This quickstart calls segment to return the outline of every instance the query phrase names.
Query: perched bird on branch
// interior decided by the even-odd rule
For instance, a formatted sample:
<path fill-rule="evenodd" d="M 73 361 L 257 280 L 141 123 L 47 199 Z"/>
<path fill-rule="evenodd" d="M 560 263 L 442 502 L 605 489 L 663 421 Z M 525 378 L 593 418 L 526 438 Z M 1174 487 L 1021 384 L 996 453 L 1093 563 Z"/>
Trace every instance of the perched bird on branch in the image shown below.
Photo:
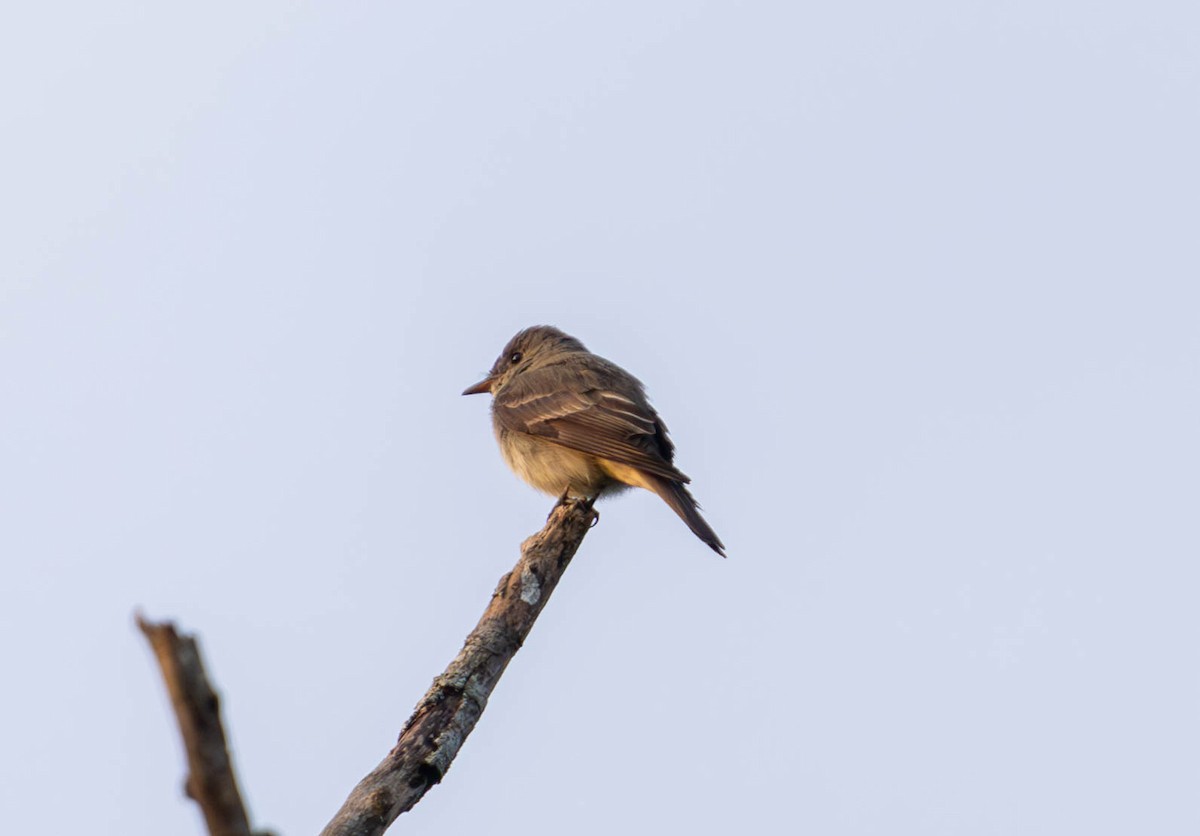
<path fill-rule="evenodd" d="M 493 425 L 503 457 L 514 472 L 532 486 L 551 495 L 593 498 L 633 487 L 646 488 L 661 497 L 702 541 L 724 557 L 724 545 L 700 514 L 698 504 L 686 488 L 689 478 L 673 465 L 674 447 L 660 418 L 648 402 L 642 383 L 618 366 L 588 351 L 578 340 L 551 326 L 536 326 L 520 331 L 509 341 L 484 379 L 463 391 L 464 395 L 491 392 Z"/>

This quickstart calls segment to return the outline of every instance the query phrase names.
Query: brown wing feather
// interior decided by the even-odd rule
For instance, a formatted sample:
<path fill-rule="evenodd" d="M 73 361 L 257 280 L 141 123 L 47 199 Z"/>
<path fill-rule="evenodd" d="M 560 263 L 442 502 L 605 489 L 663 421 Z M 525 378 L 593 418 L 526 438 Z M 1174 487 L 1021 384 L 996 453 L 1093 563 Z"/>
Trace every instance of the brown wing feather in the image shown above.
<path fill-rule="evenodd" d="M 541 437 L 564 446 L 635 467 L 670 480 L 688 482 L 688 478 L 671 464 L 673 447 L 657 414 L 641 397 L 624 395 L 605 386 L 602 374 L 578 374 L 576 370 L 560 367 L 548 367 L 524 373 L 495 396 L 493 407 L 497 419 L 508 429 Z"/>

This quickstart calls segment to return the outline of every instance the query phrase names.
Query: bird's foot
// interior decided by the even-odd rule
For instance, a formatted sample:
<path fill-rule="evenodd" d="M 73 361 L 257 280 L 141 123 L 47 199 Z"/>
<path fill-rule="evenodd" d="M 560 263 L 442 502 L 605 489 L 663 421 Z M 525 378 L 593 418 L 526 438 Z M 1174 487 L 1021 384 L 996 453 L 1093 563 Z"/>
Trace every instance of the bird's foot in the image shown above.
<path fill-rule="evenodd" d="M 547 521 L 558 508 L 567 505 L 573 501 L 569 487 L 563 490 L 563 492 L 554 505 L 547 517 Z"/>
<path fill-rule="evenodd" d="M 577 504 L 590 513 L 592 518 L 592 527 L 598 522 L 599 516 L 599 512 L 594 509 L 594 505 L 599 495 L 587 497 L 588 496 L 573 496 L 568 486 L 558 499 L 547 518 L 547 521 L 559 507 L 572 504 Z"/>
<path fill-rule="evenodd" d="M 581 505 L 591 516 L 591 522 L 589 527 L 593 527 L 599 522 L 599 512 L 595 510 L 594 506 L 597 500 L 599 495 L 598 494 L 588 497 L 580 498 L 578 501 Z"/>

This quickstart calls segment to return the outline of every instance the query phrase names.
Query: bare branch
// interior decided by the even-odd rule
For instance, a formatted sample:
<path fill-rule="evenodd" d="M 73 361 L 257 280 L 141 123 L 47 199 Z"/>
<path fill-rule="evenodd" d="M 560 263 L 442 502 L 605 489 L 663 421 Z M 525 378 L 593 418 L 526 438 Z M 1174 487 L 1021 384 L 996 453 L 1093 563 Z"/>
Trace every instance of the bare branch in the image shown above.
<path fill-rule="evenodd" d="M 402 730 L 398 742 L 380 764 L 360 782 L 320 836 L 375 836 L 383 833 L 400 814 L 412 808 L 434 784 L 439 783 L 481 715 L 500 676 L 525 639 L 596 516 L 589 502 L 569 499 L 555 507 L 542 531 L 523 542 L 521 557 L 514 568 L 501 579 L 482 618 L 466 640 L 462 650 L 422 698 Z"/>
<path fill-rule="evenodd" d="M 172 622 L 150 623 L 139 614 L 136 619 L 139 627 L 148 640 L 160 666 L 185 745 L 189 770 L 185 788 L 187 795 L 201 807 L 210 836 L 252 836 L 249 820 L 235 778 L 220 717 L 218 697 L 207 679 L 196 639 L 189 635 L 179 635 Z"/>

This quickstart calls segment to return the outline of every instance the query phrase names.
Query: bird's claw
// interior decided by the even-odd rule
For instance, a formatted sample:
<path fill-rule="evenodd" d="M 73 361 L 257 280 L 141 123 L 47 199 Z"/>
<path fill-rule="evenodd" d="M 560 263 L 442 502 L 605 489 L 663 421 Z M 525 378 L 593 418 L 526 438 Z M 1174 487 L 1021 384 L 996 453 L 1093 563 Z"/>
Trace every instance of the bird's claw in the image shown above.
<path fill-rule="evenodd" d="M 579 504 L 582 508 L 590 513 L 592 518 L 591 527 L 595 526 L 599 519 L 599 512 L 593 509 L 598 496 L 584 497 L 573 497 L 568 487 L 558 499 L 547 518 L 547 521 L 559 507 L 575 503 Z"/>
<path fill-rule="evenodd" d="M 547 521 L 551 517 L 558 508 L 569 505 L 572 501 L 569 487 L 567 487 L 559 497 L 547 517 Z"/>

